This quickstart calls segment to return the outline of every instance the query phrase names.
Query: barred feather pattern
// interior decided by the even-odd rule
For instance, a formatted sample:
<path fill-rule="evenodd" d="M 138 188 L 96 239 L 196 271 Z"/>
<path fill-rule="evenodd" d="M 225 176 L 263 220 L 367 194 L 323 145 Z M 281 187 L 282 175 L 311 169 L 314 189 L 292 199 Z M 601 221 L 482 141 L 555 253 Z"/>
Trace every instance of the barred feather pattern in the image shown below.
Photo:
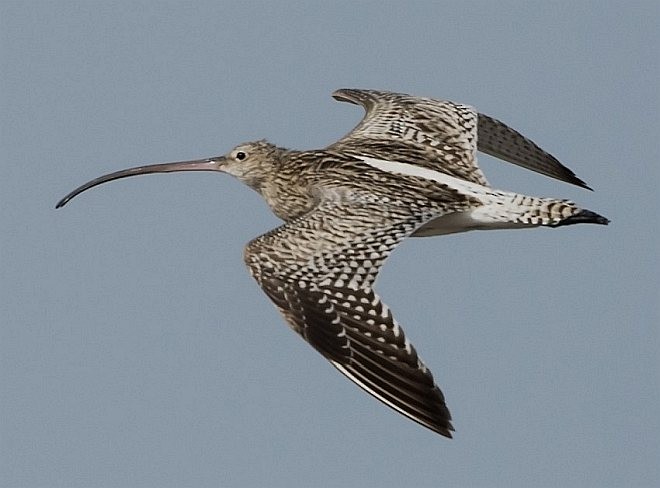
<path fill-rule="evenodd" d="M 574 173 L 526 137 L 496 119 L 476 112 L 471 107 L 451 102 L 375 90 L 342 89 L 334 93 L 336 99 L 364 106 L 365 116 L 349 134 L 324 149 L 303 151 L 288 150 L 263 140 L 241 144 L 222 157 L 140 166 L 106 174 L 90 181 L 69 193 L 57 205 L 58 209 L 79 194 L 105 182 L 136 175 L 180 171 L 217 171 L 230 174 L 259 193 L 285 224 L 251 241 L 245 248 L 244 259 L 254 277 L 291 327 L 353 382 L 390 407 L 439 434 L 451 437 L 451 417 L 443 396 L 432 375 L 389 310 L 372 288 L 387 257 L 407 236 L 429 236 L 468 231 L 543 226 L 554 227 L 582 223 L 606 224 L 610 221 L 567 200 L 533 197 L 491 188 L 476 162 L 478 150 L 552 177 L 586 187 Z"/>
<path fill-rule="evenodd" d="M 584 188 L 591 189 L 568 168 L 529 139 L 499 120 L 482 113 L 477 113 L 472 107 L 447 101 L 390 92 L 372 90 L 340 89 L 333 93 L 334 99 L 363 106 L 366 111 L 364 118 L 351 132 L 329 147 L 353 152 L 368 143 L 377 147 L 376 151 L 361 154 L 373 157 L 408 162 L 400 156 L 413 157 L 417 164 L 445 172 L 453 176 L 487 186 L 488 182 L 477 164 L 476 151 L 477 150 L 522 167 Z M 388 152 L 388 147 L 395 148 L 395 152 Z"/>
<path fill-rule="evenodd" d="M 387 405 L 423 425 L 447 437 L 451 437 L 451 417 L 442 393 L 436 384 L 430 371 L 422 361 L 388 308 L 374 292 L 372 286 L 382 265 L 393 249 L 434 213 L 430 211 L 416 215 L 405 214 L 368 204 L 360 209 L 371 214 L 380 213 L 382 225 L 378 229 L 362 227 L 362 219 L 346 206 L 327 203 L 308 214 L 252 241 L 246 248 L 245 259 L 254 277 L 281 312 L 291 327 L 333 364 L 337 369 L 366 391 Z M 293 254 L 285 251 L 292 245 L 298 250 Z"/>
<path fill-rule="evenodd" d="M 333 97 L 339 100 L 361 105 L 366 109 L 365 117 L 351 132 L 327 148 L 348 153 L 385 159 L 408 161 L 414 160 L 416 164 L 445 172 L 453 176 L 483 185 L 488 185 L 486 178 L 476 163 L 477 135 L 477 114 L 470 106 L 455 103 L 395 93 L 370 90 L 342 89 L 333 93 Z"/>

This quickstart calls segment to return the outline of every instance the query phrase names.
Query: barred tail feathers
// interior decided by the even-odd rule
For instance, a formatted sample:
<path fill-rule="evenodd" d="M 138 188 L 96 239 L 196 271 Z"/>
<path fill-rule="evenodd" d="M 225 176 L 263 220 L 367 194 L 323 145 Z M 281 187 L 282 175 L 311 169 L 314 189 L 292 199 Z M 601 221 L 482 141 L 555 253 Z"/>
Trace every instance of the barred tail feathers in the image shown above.
<path fill-rule="evenodd" d="M 509 225 L 512 227 L 543 226 L 555 227 L 581 223 L 591 223 L 605 225 L 609 223 L 608 219 L 594 212 L 578 207 L 571 201 L 546 198 L 531 197 L 517 194 L 504 194 L 498 198 L 484 204 L 471 212 L 471 218 L 487 227 L 498 227 L 499 223 L 505 227 Z"/>
<path fill-rule="evenodd" d="M 454 212 L 440 216 L 424 224 L 411 235 L 417 237 L 435 236 L 477 230 L 513 229 L 543 226 L 554 227 L 582 223 L 591 223 L 607 225 L 609 220 L 594 212 L 577 207 L 572 201 L 532 197 L 510 193 L 491 194 L 488 199 L 482 199 L 482 205 L 467 211 Z"/>

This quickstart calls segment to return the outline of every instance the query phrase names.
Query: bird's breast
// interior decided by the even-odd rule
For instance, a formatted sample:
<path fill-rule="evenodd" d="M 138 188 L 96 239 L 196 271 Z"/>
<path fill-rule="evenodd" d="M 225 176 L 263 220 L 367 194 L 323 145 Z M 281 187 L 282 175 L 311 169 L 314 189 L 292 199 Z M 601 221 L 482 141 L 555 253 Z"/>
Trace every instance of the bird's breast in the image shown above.
<path fill-rule="evenodd" d="M 279 218 L 285 221 L 289 221 L 298 217 L 310 211 L 316 205 L 316 199 L 310 189 L 296 185 L 282 185 L 278 184 L 276 185 L 267 185 L 263 187 L 260 193 L 274 214 Z"/>

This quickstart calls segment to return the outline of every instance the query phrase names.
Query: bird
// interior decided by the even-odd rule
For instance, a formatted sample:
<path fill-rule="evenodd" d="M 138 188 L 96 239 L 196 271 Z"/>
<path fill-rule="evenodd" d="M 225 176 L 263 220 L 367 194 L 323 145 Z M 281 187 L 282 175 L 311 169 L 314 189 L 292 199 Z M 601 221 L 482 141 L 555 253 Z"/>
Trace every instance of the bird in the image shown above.
<path fill-rule="evenodd" d="M 283 224 L 250 241 L 244 249 L 244 260 L 252 276 L 274 304 L 290 327 L 350 380 L 389 407 L 438 434 L 451 439 L 455 427 L 443 393 L 390 310 L 373 289 L 377 275 L 390 254 L 405 238 L 436 236 L 475 230 L 557 227 L 583 223 L 608 224 L 609 220 L 568 200 L 536 197 L 495 189 L 488 182 L 477 162 L 478 151 L 567 183 L 590 189 L 587 184 L 549 153 L 501 121 L 476 111 L 473 107 L 449 101 L 386 91 L 341 88 L 332 94 L 335 99 L 364 107 L 364 117 L 348 134 L 323 149 L 302 151 L 287 149 L 262 140 L 240 144 L 225 155 L 196 160 L 140 166 L 107 174 L 76 188 L 57 203 L 59 209 L 77 195 L 102 183 L 136 175 L 185 171 L 210 171 L 230 174 L 260 194 Z"/>

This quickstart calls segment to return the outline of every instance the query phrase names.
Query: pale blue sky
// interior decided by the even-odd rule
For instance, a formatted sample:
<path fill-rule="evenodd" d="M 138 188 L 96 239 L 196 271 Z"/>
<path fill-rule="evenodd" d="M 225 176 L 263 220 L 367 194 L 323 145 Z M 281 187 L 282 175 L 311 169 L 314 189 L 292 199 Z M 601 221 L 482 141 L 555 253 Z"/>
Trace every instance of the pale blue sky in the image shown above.
<path fill-rule="evenodd" d="M 659 2 L 50 2 L 0 1 L 1 254 L 0 487 L 428 486 L 581 487 L 659 486 L 660 433 L 658 271 L 659 58 Z M 436 376 L 455 418 L 455 440 L 444 439 L 391 411 L 344 379 L 316 352 L 291 332 L 242 265 L 242 246 L 279 223 L 256 194 L 229 177 L 207 173 L 150 176 L 119 181 L 88 192 L 56 212 L 53 204 L 70 190 L 97 175 L 135 165 L 217 155 L 246 140 L 264 138 L 291 148 L 320 148 L 347 132 L 362 116 L 359 108 L 333 101 L 329 93 L 340 87 L 387 89 L 469 103 L 519 129 L 555 155 L 595 189 L 593 193 L 481 157 L 493 185 L 530 194 L 569 198 L 612 219 L 612 225 L 478 233 L 408 241 L 390 258 L 377 287 Z"/>

